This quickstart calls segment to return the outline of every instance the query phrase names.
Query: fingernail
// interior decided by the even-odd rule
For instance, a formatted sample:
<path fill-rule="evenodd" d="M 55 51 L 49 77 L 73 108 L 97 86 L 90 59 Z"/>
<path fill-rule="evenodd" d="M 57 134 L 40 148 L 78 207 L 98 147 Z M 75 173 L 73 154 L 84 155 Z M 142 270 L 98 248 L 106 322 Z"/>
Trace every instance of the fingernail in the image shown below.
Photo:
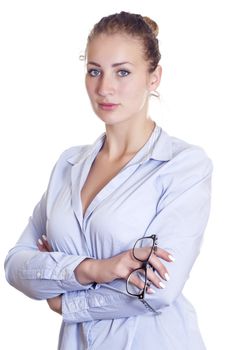
<path fill-rule="evenodd" d="M 46 235 L 42 235 L 42 237 L 46 242 L 47 240 L 47 239 Z"/>
<path fill-rule="evenodd" d="M 151 288 L 147 288 L 147 293 L 151 294 L 155 294 L 155 291 Z"/>
<path fill-rule="evenodd" d="M 42 245 L 43 245 L 43 243 L 41 239 L 38 239 L 39 244 Z"/>
<path fill-rule="evenodd" d="M 173 261 L 175 261 L 175 259 L 172 255 L 168 255 L 169 259 Z"/>
<path fill-rule="evenodd" d="M 160 282 L 159 283 L 160 287 L 164 289 L 165 287 L 164 283 Z"/>
<path fill-rule="evenodd" d="M 165 273 L 164 276 L 167 281 L 171 280 L 170 279 L 170 277 L 168 273 Z"/>

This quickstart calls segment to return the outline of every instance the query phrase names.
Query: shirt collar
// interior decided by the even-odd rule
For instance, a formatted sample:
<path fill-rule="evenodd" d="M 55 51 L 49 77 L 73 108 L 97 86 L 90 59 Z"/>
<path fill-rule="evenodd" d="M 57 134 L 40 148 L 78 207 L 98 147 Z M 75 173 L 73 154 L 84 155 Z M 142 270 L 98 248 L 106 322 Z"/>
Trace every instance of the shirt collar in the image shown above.
<path fill-rule="evenodd" d="M 156 128 L 158 128 L 158 134 L 159 134 L 153 145 L 153 147 L 151 153 L 151 158 L 161 161 L 168 161 L 172 159 L 173 153 L 172 144 L 172 140 L 171 136 L 166 133 L 161 127 L 157 126 Z"/>
<path fill-rule="evenodd" d="M 143 163 L 148 160 L 151 159 L 162 161 L 169 161 L 172 157 L 172 143 L 171 138 L 166 132 L 162 130 L 162 128 L 156 125 L 149 138 L 145 145 L 143 146 L 133 158 L 133 163 L 138 162 Z M 67 161 L 73 165 L 78 163 L 84 160 L 94 153 L 97 155 L 99 151 L 103 145 L 105 139 L 106 133 L 104 132 L 97 138 L 93 144 L 85 146 L 82 150 L 82 154 L 75 155 L 69 158 Z"/>
<path fill-rule="evenodd" d="M 143 156 L 142 162 L 152 159 L 162 161 L 167 161 L 171 159 L 172 157 L 172 146 L 171 137 L 164 131 L 163 131 L 161 127 L 157 126 L 156 126 L 147 142 L 143 147 L 142 149 L 144 152 L 144 158 Z"/>

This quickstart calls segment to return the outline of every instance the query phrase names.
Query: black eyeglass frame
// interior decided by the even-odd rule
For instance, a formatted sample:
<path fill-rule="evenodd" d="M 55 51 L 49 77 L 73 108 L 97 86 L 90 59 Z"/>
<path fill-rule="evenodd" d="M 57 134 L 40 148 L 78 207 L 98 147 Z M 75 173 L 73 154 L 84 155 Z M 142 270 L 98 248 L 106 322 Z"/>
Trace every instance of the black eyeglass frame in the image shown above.
<path fill-rule="evenodd" d="M 141 262 L 142 262 L 142 266 L 132 271 L 128 277 L 126 283 L 126 290 L 128 294 L 138 297 L 140 299 L 144 299 L 145 291 L 146 293 L 147 283 L 147 269 L 149 264 L 148 262 L 151 256 L 152 252 L 154 252 L 155 253 L 157 249 L 157 238 L 156 234 L 152 234 L 151 236 L 146 236 L 138 239 L 135 243 L 132 250 L 133 255 L 135 259 Z M 144 286 L 140 294 L 130 292 L 128 286 L 132 274 L 140 270 L 144 270 L 144 275 L 145 279 L 144 280 Z M 151 250 L 146 260 L 142 260 L 138 258 L 135 254 L 135 247 L 139 244 L 137 243 L 144 240 L 142 239 L 146 239 L 147 238 L 151 238 L 153 241 L 153 243 L 151 247 Z"/>

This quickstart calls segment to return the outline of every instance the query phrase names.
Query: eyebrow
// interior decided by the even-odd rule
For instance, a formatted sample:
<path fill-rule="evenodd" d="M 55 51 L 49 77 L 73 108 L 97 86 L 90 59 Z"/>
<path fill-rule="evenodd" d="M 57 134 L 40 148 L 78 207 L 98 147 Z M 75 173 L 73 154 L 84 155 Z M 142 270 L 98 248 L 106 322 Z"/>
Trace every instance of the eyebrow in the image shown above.
<path fill-rule="evenodd" d="M 129 64 L 133 65 L 133 64 L 127 61 L 123 61 L 125 62 L 121 62 L 112 64 L 112 67 L 116 67 L 124 64 Z M 101 67 L 101 65 L 95 62 L 91 61 L 90 61 L 86 63 L 89 64 L 94 65 L 100 67 Z"/>

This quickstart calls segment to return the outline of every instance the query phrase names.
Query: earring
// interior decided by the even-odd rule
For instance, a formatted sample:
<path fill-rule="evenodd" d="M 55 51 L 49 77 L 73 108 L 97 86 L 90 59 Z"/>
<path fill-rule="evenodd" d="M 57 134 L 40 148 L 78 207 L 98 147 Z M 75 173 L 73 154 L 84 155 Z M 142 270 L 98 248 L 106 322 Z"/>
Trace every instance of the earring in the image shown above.
<path fill-rule="evenodd" d="M 156 91 L 152 91 L 151 93 L 151 97 L 152 96 L 159 98 L 160 97 L 160 93 L 159 92 L 155 90 Z"/>
<path fill-rule="evenodd" d="M 82 61 L 86 60 L 85 59 L 85 55 L 84 54 L 80 54 L 79 56 L 79 60 Z"/>

